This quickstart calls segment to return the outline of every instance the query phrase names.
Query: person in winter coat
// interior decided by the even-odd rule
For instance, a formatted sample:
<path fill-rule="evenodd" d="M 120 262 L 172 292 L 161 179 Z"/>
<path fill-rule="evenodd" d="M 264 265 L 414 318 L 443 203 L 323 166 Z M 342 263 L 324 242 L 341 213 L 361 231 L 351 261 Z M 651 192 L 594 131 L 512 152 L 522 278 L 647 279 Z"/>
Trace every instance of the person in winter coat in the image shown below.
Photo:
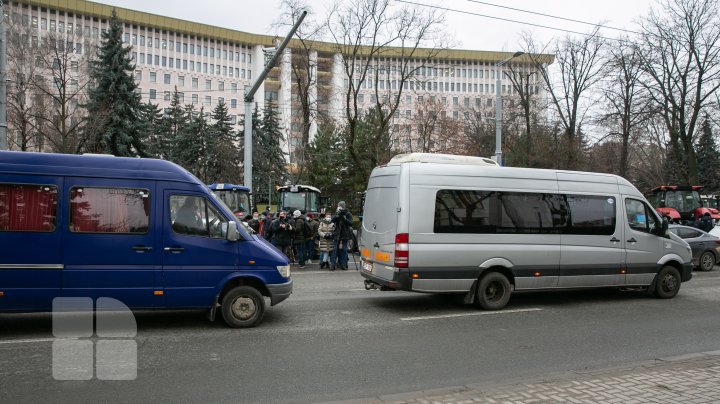
<path fill-rule="evenodd" d="M 259 233 L 260 228 L 260 224 L 259 215 L 257 211 L 254 211 L 252 215 L 247 222 L 248 226 L 253 229 L 255 233 Z"/>
<path fill-rule="evenodd" d="M 334 249 L 331 255 L 331 270 L 335 270 L 339 263 L 341 270 L 347 270 L 348 259 L 347 248 L 348 241 L 352 239 L 352 216 L 346 208 L 346 205 L 344 201 L 339 201 L 336 213 L 331 220 L 335 225 Z"/>
<path fill-rule="evenodd" d="M 273 244 L 285 254 L 288 258 L 291 257 L 291 250 L 293 231 L 293 227 L 291 221 L 286 217 L 286 213 L 284 211 L 280 211 L 277 219 L 272 222 L 271 226 L 272 238 Z"/>
<path fill-rule="evenodd" d="M 310 237 L 307 238 L 305 246 L 306 258 L 306 263 L 312 264 L 312 260 L 315 256 L 315 244 L 318 237 L 318 228 L 319 224 L 317 220 L 311 215 L 307 215 L 307 226 L 309 227 L 309 231 Z"/>
<path fill-rule="evenodd" d="M 320 256 L 320 268 L 330 268 L 330 256 L 333 250 L 334 244 L 334 237 L 335 225 L 332 221 L 332 216 L 328 213 L 318 225 L 319 246 Z"/>
<path fill-rule="evenodd" d="M 291 223 L 293 224 L 294 232 L 293 242 L 295 250 L 297 254 L 297 259 L 299 264 L 299 268 L 304 268 L 305 264 L 305 246 L 309 230 L 307 226 L 306 219 L 298 209 L 293 212 L 293 220 Z"/>

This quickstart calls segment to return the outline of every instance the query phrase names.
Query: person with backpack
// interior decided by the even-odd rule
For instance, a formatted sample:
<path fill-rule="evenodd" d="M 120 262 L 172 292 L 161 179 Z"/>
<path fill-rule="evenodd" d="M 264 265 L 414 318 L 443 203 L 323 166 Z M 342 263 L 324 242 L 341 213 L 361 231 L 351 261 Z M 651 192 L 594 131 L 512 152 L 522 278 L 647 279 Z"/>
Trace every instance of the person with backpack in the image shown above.
<path fill-rule="evenodd" d="M 293 218 L 292 222 L 294 230 L 293 237 L 293 244 L 296 252 L 297 260 L 299 264 L 299 268 L 305 268 L 305 244 L 310 235 L 310 230 L 306 222 L 306 217 L 298 210 L 293 211 Z"/>

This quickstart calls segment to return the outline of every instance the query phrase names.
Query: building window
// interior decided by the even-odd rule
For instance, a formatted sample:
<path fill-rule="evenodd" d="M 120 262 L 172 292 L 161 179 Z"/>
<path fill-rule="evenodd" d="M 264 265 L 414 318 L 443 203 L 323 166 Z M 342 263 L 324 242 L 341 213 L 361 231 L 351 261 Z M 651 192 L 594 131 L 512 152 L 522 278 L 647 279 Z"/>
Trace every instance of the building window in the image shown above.
<path fill-rule="evenodd" d="M 191 100 L 193 105 L 197 105 L 199 102 L 199 98 L 198 94 L 192 94 L 191 96 Z"/>
<path fill-rule="evenodd" d="M 155 72 L 150 72 L 150 74 L 149 79 L 150 83 L 156 83 L 157 81 L 157 73 Z"/>
<path fill-rule="evenodd" d="M 169 91 L 165 91 L 164 94 L 164 101 L 171 101 L 171 92 Z"/>
<path fill-rule="evenodd" d="M 231 109 L 236 109 L 237 107 L 237 99 L 231 99 L 230 101 L 230 105 Z"/>
<path fill-rule="evenodd" d="M 193 76 L 191 86 L 193 89 L 197 89 L 198 87 L 198 78 Z"/>
<path fill-rule="evenodd" d="M 171 84 L 171 74 L 164 74 L 164 84 L 168 84 L 167 85 Z"/>
<path fill-rule="evenodd" d="M 231 92 L 232 94 L 236 94 L 238 92 L 238 88 L 237 83 L 231 83 Z"/>
<path fill-rule="evenodd" d="M 211 104 L 211 96 L 205 96 L 204 101 L 204 106 L 210 106 Z"/>
<path fill-rule="evenodd" d="M 178 86 L 180 87 L 184 87 L 185 83 L 185 81 L 184 76 L 178 76 Z"/>
<path fill-rule="evenodd" d="M 178 92 L 178 100 L 181 105 L 184 104 L 184 93 L 182 92 Z"/>
<path fill-rule="evenodd" d="M 212 88 L 212 84 L 211 86 L 212 81 L 208 79 L 206 79 L 205 82 L 205 89 L 207 90 L 211 90 Z"/>
<path fill-rule="evenodd" d="M 149 99 L 151 100 L 155 100 L 156 98 L 156 90 L 154 89 L 150 89 L 149 92 Z"/>
<path fill-rule="evenodd" d="M 223 81 L 219 81 L 218 86 L 218 90 L 220 91 L 224 91 L 224 83 Z"/>

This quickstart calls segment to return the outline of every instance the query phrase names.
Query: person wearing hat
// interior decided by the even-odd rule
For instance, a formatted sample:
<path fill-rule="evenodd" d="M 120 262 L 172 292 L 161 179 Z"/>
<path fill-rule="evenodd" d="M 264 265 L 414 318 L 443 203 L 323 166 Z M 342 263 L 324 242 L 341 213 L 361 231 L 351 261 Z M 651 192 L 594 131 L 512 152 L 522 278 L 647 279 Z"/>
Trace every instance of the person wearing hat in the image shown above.
<path fill-rule="evenodd" d="M 292 222 L 294 230 L 294 234 L 293 243 L 296 253 L 297 260 L 299 264 L 299 268 L 304 268 L 305 264 L 305 247 L 307 238 L 309 234 L 309 231 L 305 216 L 298 210 L 293 211 L 293 218 Z"/>
<path fill-rule="evenodd" d="M 352 216 L 346 208 L 346 203 L 343 201 L 339 201 L 336 212 L 331 221 L 335 226 L 334 241 L 334 247 L 331 254 L 331 270 L 335 270 L 339 263 L 341 270 L 347 270 L 348 260 L 347 245 L 349 240 L 351 240 L 353 236 L 352 231 Z"/>

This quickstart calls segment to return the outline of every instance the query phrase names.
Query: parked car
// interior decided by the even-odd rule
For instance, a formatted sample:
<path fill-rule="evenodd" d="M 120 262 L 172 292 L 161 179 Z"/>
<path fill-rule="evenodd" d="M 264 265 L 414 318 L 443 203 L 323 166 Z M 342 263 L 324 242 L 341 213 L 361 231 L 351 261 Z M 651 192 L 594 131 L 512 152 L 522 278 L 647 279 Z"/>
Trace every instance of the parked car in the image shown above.
<path fill-rule="evenodd" d="M 669 225 L 669 231 L 685 240 L 690 246 L 692 250 L 692 255 L 693 265 L 699 269 L 705 271 L 711 271 L 720 258 L 720 238 L 699 229 L 687 226 L 677 225 Z"/>

